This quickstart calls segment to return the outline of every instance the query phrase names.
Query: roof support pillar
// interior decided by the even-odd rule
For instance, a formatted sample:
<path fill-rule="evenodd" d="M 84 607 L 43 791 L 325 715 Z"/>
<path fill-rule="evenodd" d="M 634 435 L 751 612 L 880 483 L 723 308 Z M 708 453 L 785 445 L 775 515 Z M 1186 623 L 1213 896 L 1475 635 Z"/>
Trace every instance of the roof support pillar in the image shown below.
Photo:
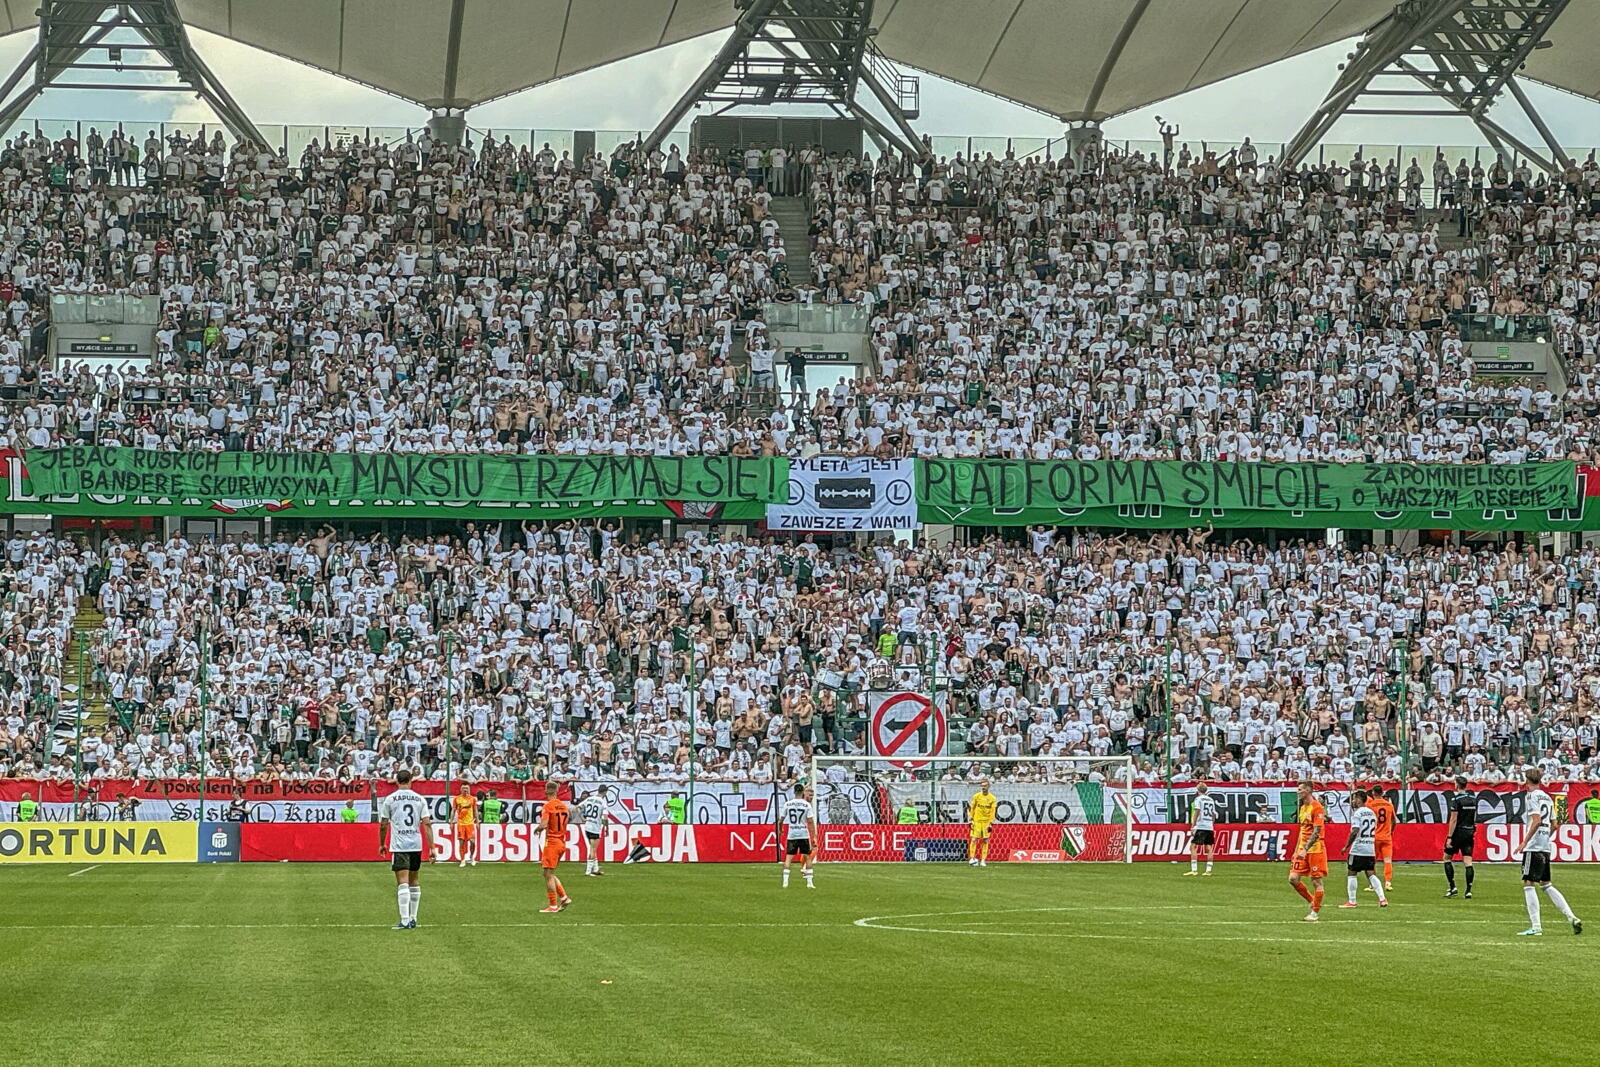
<path fill-rule="evenodd" d="M 747 48 L 756 38 L 778 0 L 755 0 L 735 24 L 731 35 L 710 63 L 662 118 L 646 139 L 643 146 L 646 153 L 654 152 L 666 137 L 698 102 L 707 97 L 731 70 Z"/>
<path fill-rule="evenodd" d="M 644 141 L 644 150 L 653 152 L 695 105 L 704 102 L 733 106 L 822 105 L 858 118 L 871 137 L 912 158 L 923 158 L 929 151 L 910 121 L 918 115 L 919 80 L 901 74 L 872 44 L 874 0 L 739 0 L 744 12 L 714 59 L 666 113 Z M 887 123 L 867 109 L 869 98 L 888 119 Z"/>
<path fill-rule="evenodd" d="M 1544 46 L 1544 37 L 1570 0 L 1402 0 L 1387 19 L 1375 26 L 1359 44 L 1321 105 L 1283 149 L 1283 164 L 1298 164 L 1344 114 L 1406 114 L 1406 109 L 1389 106 L 1360 107 L 1363 96 L 1406 97 L 1449 106 L 1450 112 L 1470 119 L 1499 151 L 1508 145 L 1547 171 L 1566 157 L 1515 81 L 1514 75 L 1534 49 Z M 1550 159 L 1528 147 L 1486 116 L 1502 91 L 1508 90 L 1523 107 L 1552 151 Z M 1418 107 L 1417 115 L 1439 113 Z M 1391 79 L 1404 79 L 1398 89 Z M 1373 83 L 1388 78 L 1380 89 Z"/>
<path fill-rule="evenodd" d="M 34 100 L 54 84 L 69 84 L 73 87 L 144 92 L 156 89 L 187 89 L 206 102 L 236 139 L 265 145 L 267 141 L 191 45 L 175 0 L 135 0 L 113 4 L 102 0 L 40 0 L 37 43 L 2 85 L 0 100 L 10 99 L 0 111 L 0 136 L 4 135 Z M 148 82 L 108 80 L 107 69 L 121 73 L 124 53 L 136 53 L 128 61 L 128 70 L 172 73 L 179 85 L 152 85 Z M 120 30 L 137 38 L 138 43 L 107 42 L 111 34 Z M 103 51 L 103 61 L 88 62 L 84 56 Z M 84 77 L 95 79 L 89 84 L 76 80 Z M 12 97 L 20 84 L 22 92 Z"/>
<path fill-rule="evenodd" d="M 1513 78 L 1507 81 L 1507 88 L 1540 135 L 1549 149 L 1554 160 L 1563 167 L 1571 163 L 1571 157 L 1561 146 L 1540 113 L 1514 78 Z"/>
<path fill-rule="evenodd" d="M 466 125 L 465 111 L 458 109 L 440 108 L 434 110 L 427 123 L 427 130 L 433 141 L 440 144 L 455 146 L 461 145 L 465 139 Z"/>
<path fill-rule="evenodd" d="M 1074 169 L 1081 172 L 1084 168 L 1086 161 L 1099 158 L 1102 152 L 1103 135 L 1100 120 L 1080 119 L 1067 122 L 1065 138 L 1067 153 L 1073 164 Z"/>

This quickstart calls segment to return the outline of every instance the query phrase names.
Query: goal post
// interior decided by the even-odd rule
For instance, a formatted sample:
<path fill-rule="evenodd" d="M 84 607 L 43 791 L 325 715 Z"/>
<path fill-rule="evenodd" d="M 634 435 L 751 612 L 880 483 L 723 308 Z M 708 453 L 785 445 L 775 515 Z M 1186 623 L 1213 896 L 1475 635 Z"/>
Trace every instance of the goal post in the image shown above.
<path fill-rule="evenodd" d="M 988 857 L 992 861 L 1033 862 L 1085 861 L 1132 862 L 1134 846 L 1131 820 L 1135 766 L 1131 756 L 1084 757 L 1058 756 L 1033 758 L 958 756 L 918 760 L 914 766 L 880 756 L 843 756 L 816 754 L 811 761 L 811 781 L 823 861 L 967 861 L 971 822 L 971 801 L 986 776 L 997 799 Z"/>

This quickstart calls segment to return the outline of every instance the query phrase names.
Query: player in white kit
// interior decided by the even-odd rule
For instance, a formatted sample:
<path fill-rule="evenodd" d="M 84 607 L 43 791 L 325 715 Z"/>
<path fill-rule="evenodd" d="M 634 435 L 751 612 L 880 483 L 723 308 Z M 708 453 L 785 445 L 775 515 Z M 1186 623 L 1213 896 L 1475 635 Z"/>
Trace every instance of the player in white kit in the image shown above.
<path fill-rule="evenodd" d="M 1218 803 L 1208 795 L 1208 787 L 1202 783 L 1196 787 L 1196 796 L 1192 806 L 1192 825 L 1190 846 L 1191 866 L 1185 877 L 1198 875 L 1198 858 L 1203 850 L 1206 860 L 1204 875 L 1211 876 L 1215 851 L 1215 820 L 1218 813 Z"/>
<path fill-rule="evenodd" d="M 791 863 L 796 855 L 803 856 L 802 871 L 807 888 L 814 888 L 813 878 L 814 844 L 817 838 L 811 787 L 803 786 L 796 795 L 784 804 L 781 813 L 781 822 L 785 831 L 785 852 L 782 873 L 782 885 L 785 889 L 789 883 Z"/>
<path fill-rule="evenodd" d="M 383 799 L 380 804 L 380 852 L 387 851 L 393 856 L 391 866 L 396 876 L 400 921 L 391 929 L 412 930 L 417 928 L 416 918 L 420 902 L 418 874 L 424 853 L 433 863 L 433 843 L 428 801 L 410 788 L 411 771 L 401 769 L 396 775 L 397 790 Z"/>
<path fill-rule="evenodd" d="M 1365 874 L 1372 890 L 1377 894 L 1380 907 L 1387 907 L 1388 903 L 1383 885 L 1376 874 L 1376 834 L 1378 823 L 1378 814 L 1366 805 L 1368 795 L 1365 790 L 1357 789 L 1350 794 L 1349 802 L 1352 813 L 1347 858 L 1347 902 L 1339 906 L 1346 909 L 1357 907 L 1359 875 Z"/>
<path fill-rule="evenodd" d="M 602 785 L 587 795 L 578 805 L 587 851 L 585 870 L 586 876 L 603 876 L 600 865 L 600 849 L 606 815 L 609 805 L 606 787 Z"/>
<path fill-rule="evenodd" d="M 1570 923 L 1574 934 L 1582 934 L 1583 922 L 1575 915 L 1562 894 L 1551 882 L 1551 862 L 1553 846 L 1554 803 L 1542 789 L 1542 774 L 1537 768 L 1526 771 L 1524 791 L 1524 836 L 1521 856 L 1523 891 L 1530 924 L 1519 936 L 1542 936 L 1541 909 L 1538 895 L 1541 888 L 1550 901 Z"/>

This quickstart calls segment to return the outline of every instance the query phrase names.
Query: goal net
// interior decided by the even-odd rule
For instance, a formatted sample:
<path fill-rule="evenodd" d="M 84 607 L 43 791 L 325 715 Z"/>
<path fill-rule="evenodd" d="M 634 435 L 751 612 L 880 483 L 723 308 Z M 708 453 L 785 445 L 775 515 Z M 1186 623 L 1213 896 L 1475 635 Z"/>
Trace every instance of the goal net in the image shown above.
<path fill-rule="evenodd" d="M 1131 757 L 940 757 L 909 766 L 878 756 L 818 756 L 812 760 L 811 777 L 823 861 L 968 861 L 973 799 L 986 777 L 996 801 L 987 857 L 990 861 L 1027 862 L 1091 861 L 1132 862 L 1133 840 L 1129 832 L 1134 766 Z"/>

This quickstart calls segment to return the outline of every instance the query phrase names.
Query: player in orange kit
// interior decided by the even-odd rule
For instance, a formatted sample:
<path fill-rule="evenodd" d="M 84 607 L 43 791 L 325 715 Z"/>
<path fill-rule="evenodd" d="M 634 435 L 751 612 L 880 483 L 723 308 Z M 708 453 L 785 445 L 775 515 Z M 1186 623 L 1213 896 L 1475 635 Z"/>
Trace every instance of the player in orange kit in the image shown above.
<path fill-rule="evenodd" d="M 565 850 L 570 808 L 558 795 L 559 782 L 552 780 L 546 783 L 546 799 L 538 819 L 538 831 L 542 836 L 541 862 L 547 891 L 548 906 L 540 911 L 547 913 L 559 913 L 572 903 L 556 873 L 559 862 Z"/>
<path fill-rule="evenodd" d="M 461 850 L 460 867 L 477 864 L 478 843 L 477 828 L 477 800 L 471 795 L 469 783 L 462 782 L 458 795 L 452 798 L 452 818 L 456 840 Z"/>
<path fill-rule="evenodd" d="M 1298 788 L 1299 806 L 1297 816 L 1298 832 L 1291 864 L 1289 883 L 1312 907 L 1303 921 L 1317 923 L 1324 896 L 1324 882 L 1328 870 L 1325 835 L 1326 812 L 1322 804 L 1315 799 L 1311 784 L 1302 782 Z M 1308 891 L 1302 883 L 1308 877 L 1313 887 Z"/>
<path fill-rule="evenodd" d="M 1382 863 L 1384 886 L 1386 890 L 1392 889 L 1393 853 L 1393 833 L 1396 815 L 1394 805 L 1374 788 L 1365 804 L 1377 817 L 1377 828 L 1374 836 L 1375 858 Z"/>

